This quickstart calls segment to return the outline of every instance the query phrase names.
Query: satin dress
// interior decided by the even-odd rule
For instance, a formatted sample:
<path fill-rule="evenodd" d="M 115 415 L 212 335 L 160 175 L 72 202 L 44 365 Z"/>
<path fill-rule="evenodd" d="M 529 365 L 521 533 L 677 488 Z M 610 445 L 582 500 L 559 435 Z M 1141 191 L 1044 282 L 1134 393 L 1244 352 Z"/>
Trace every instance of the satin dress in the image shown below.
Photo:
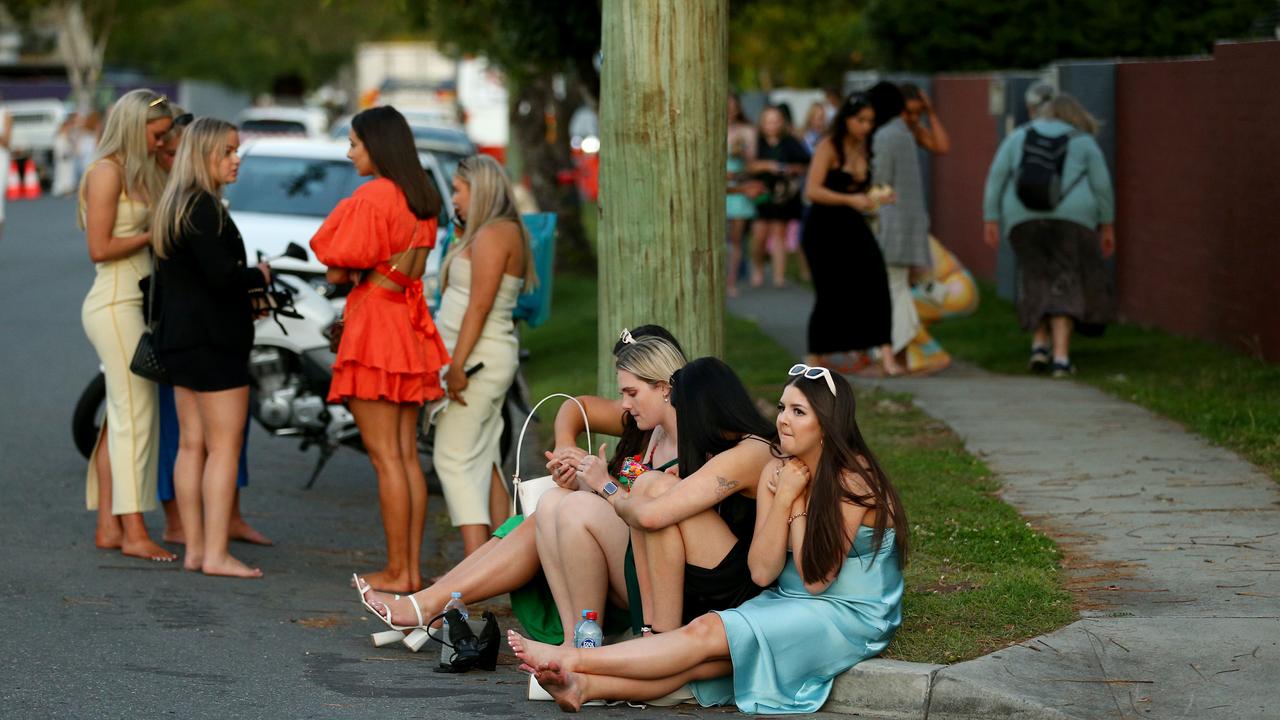
<path fill-rule="evenodd" d="M 743 713 L 772 714 L 808 713 L 818 711 L 828 698 L 835 677 L 865 659 L 876 656 L 887 647 L 901 621 L 903 579 L 898 562 L 893 529 L 886 529 L 880 549 L 871 563 L 873 528 L 861 525 L 842 568 L 834 582 L 820 595 L 809 594 L 790 554 L 777 584 L 737 608 L 717 612 L 725 626 L 733 667 L 733 676 L 693 682 L 689 685 L 697 701 L 704 706 L 736 704 Z"/>

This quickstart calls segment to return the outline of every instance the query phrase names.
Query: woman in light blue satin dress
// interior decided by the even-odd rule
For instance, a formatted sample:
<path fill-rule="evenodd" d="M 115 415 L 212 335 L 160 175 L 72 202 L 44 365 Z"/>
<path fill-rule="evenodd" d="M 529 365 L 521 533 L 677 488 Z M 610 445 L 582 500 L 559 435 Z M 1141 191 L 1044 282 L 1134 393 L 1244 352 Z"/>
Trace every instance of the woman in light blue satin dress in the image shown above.
<path fill-rule="evenodd" d="M 758 490 L 757 522 L 748 560 L 754 581 L 759 585 L 777 584 L 738 608 L 704 615 L 678 630 L 630 642 L 586 650 L 544 645 L 510 632 L 507 639 L 524 666 L 564 710 L 576 710 L 590 700 L 649 700 L 663 697 L 688 685 L 693 697 L 705 706 L 735 703 L 742 712 L 768 714 L 815 712 L 825 703 L 835 677 L 861 661 L 883 651 L 901 622 L 902 568 L 907 555 L 906 520 L 899 497 L 868 448 L 856 424 L 853 391 L 845 380 L 823 368 L 795 365 L 778 407 L 778 459 L 765 468 Z"/>

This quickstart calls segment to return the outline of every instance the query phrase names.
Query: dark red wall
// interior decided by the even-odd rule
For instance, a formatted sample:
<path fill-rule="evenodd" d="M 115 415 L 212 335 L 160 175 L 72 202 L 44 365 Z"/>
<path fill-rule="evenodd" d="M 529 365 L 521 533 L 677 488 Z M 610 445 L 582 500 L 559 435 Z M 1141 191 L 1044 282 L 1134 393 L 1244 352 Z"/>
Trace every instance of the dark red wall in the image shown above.
<path fill-rule="evenodd" d="M 1116 129 L 1117 285 L 1120 313 L 1125 320 L 1225 344 L 1274 362 L 1280 361 L 1280 41 L 1217 45 L 1212 59 L 1117 63 L 1116 72 Z M 995 276 L 995 255 L 981 243 L 981 200 L 986 171 L 997 145 L 994 121 L 988 113 L 988 77 L 938 76 L 933 83 L 936 106 L 952 137 L 952 154 L 934 160 L 932 179 L 932 230 L 977 276 L 990 280 Z"/>
<path fill-rule="evenodd" d="M 1280 42 L 1218 45 L 1212 59 L 1166 62 L 1133 62 L 1117 65 L 1117 279 L 1121 314 L 1128 320 L 1219 342 L 1280 362 L 1280 92 Z"/>
<path fill-rule="evenodd" d="M 981 232 L 983 187 L 988 167 L 997 147 L 996 125 L 989 111 L 989 75 L 978 76 L 938 76 L 932 82 L 932 99 L 951 137 L 951 152 L 946 156 L 934 159 L 932 167 L 932 189 L 931 227 L 933 233 L 977 275 L 989 280 L 995 278 L 996 254 L 983 244 Z"/>

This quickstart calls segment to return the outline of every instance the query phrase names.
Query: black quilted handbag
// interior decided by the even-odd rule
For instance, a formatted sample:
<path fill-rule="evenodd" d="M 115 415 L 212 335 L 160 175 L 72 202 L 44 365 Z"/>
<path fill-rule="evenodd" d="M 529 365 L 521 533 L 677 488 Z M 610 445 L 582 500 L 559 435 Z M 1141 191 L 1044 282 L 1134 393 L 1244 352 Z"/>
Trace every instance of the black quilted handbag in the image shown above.
<path fill-rule="evenodd" d="M 168 371 L 159 360 L 155 352 L 153 333 L 157 321 L 153 314 L 158 274 L 155 269 L 155 261 L 153 256 L 153 268 L 146 294 L 147 298 L 147 311 L 145 317 L 147 324 L 147 328 L 141 335 L 130 365 L 130 370 L 135 374 L 145 379 L 155 382 L 169 384 L 170 380 Z"/>

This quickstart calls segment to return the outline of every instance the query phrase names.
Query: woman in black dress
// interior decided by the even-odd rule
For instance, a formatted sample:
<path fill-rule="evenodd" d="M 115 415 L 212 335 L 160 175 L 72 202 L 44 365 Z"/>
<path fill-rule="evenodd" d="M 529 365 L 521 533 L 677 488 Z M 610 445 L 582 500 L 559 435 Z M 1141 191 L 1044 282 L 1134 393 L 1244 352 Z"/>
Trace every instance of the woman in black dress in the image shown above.
<path fill-rule="evenodd" d="M 859 371 L 871 362 L 860 351 L 879 347 L 883 373 L 887 375 L 902 374 L 891 349 L 891 306 L 887 273 L 881 250 L 863 215 L 884 203 L 893 201 L 892 195 L 876 201 L 868 194 L 870 183 L 869 135 L 875 120 L 874 112 L 865 94 L 856 93 L 848 97 L 835 116 L 827 136 L 818 143 L 808 174 L 804 193 L 812 204 L 802 238 L 802 247 L 812 273 L 816 301 L 808 325 L 808 363 L 847 373 Z"/>
<path fill-rule="evenodd" d="M 773 285 L 778 288 L 785 286 L 786 246 L 786 229 L 789 222 L 799 220 L 803 212 L 800 190 L 810 157 L 803 144 L 787 131 L 787 122 L 780 107 L 770 106 L 761 113 L 755 160 L 749 163 L 749 168 L 766 186 L 770 199 L 757 206 L 757 217 L 752 226 L 751 249 L 751 287 L 760 287 L 763 283 L 763 265 L 767 256 L 771 260 Z"/>
<path fill-rule="evenodd" d="M 248 359 L 254 336 L 253 294 L 263 294 L 271 276 L 266 264 L 248 265 L 241 237 L 220 199 L 222 188 L 236 179 L 239 163 L 237 129 L 228 122 L 204 117 L 193 122 L 181 140 L 167 185 L 156 209 L 151 240 L 157 258 L 157 299 L 159 322 L 154 334 L 155 352 L 174 384 L 180 437 L 174 472 L 175 492 L 186 540 L 184 567 L 210 575 L 256 578 L 263 574 L 232 556 L 227 548 L 249 392 Z"/>

